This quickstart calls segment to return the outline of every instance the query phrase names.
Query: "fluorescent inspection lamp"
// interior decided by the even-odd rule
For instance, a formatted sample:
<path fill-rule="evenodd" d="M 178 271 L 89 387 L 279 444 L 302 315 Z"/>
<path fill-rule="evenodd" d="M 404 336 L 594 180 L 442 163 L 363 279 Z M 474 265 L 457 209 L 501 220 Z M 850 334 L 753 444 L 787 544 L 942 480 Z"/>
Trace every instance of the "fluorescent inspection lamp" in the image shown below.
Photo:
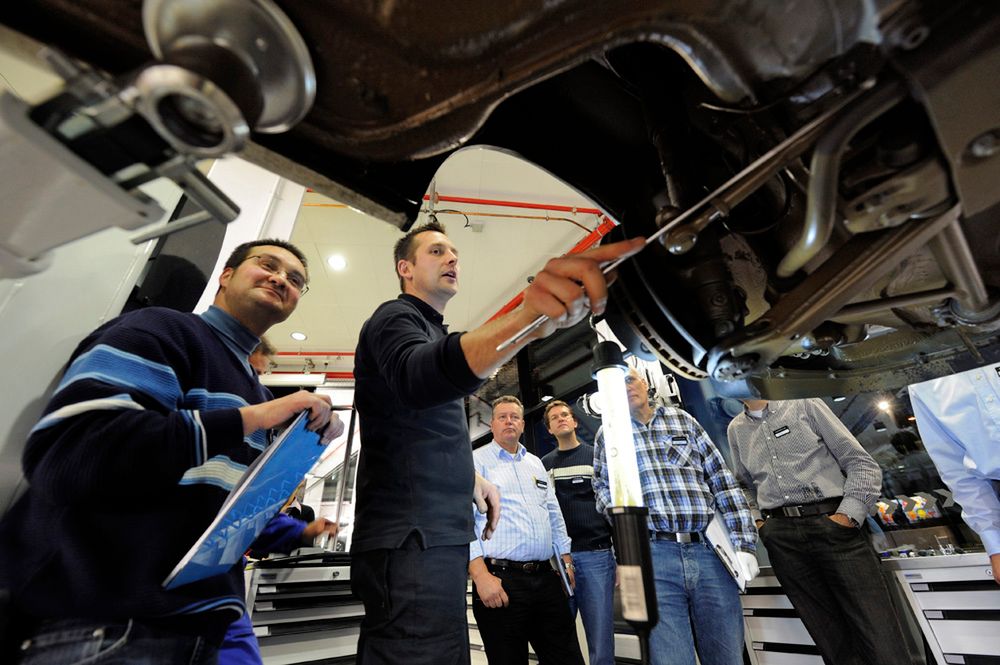
<path fill-rule="evenodd" d="M 607 509 L 613 527 L 621 591 L 623 617 L 633 628 L 639 638 L 642 663 L 649 663 L 649 633 L 659 620 L 647 523 L 648 509 L 643 506 L 641 484 L 632 429 L 632 422 L 625 380 L 627 367 L 617 342 L 605 341 L 593 346 L 593 375 L 598 384 L 601 407 L 602 429 L 612 505 Z"/>

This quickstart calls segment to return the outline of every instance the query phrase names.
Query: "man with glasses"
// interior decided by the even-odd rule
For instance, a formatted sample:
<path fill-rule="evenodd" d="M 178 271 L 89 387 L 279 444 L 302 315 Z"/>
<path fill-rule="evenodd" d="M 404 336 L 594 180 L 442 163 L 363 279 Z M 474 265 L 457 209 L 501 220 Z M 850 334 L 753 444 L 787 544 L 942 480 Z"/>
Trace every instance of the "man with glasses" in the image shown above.
<path fill-rule="evenodd" d="M 590 665 L 614 665 L 613 597 L 616 574 L 616 565 L 612 547 L 612 539 L 610 525 L 596 510 L 593 482 L 594 447 L 578 440 L 576 431 L 578 424 L 569 405 L 562 400 L 552 400 L 546 404 L 543 419 L 548 431 L 556 438 L 558 447 L 542 458 L 557 496 L 572 544 L 572 559 L 575 570 L 576 586 L 575 595 L 569 599 L 573 617 L 579 608 L 586 634 Z"/>
<path fill-rule="evenodd" d="M 561 556 L 568 580 L 574 584 L 574 569 L 570 552 L 571 543 L 552 484 L 540 459 L 526 450 L 519 440 L 524 428 L 523 407 L 516 397 L 505 395 L 494 400 L 491 422 L 493 441 L 473 452 L 476 471 L 501 489 L 501 511 L 504 516 L 490 540 L 474 540 L 469 547 L 469 570 L 473 583 L 473 611 L 490 665 L 527 665 L 529 642 L 540 662 L 554 664 L 583 664 L 574 622 L 560 577 L 549 562 L 555 548 Z M 481 533 L 486 525 L 486 518 L 476 514 L 476 532 Z"/>
<path fill-rule="evenodd" d="M 398 663 L 444 665 L 470 662 L 466 616 L 466 572 L 469 542 L 475 538 L 470 508 L 475 492 L 482 511 L 497 501 L 495 488 L 475 478 L 464 401 L 489 375 L 531 341 L 578 322 L 591 311 L 604 312 L 607 288 L 599 263 L 640 250 L 642 239 L 602 246 L 579 255 L 550 260 L 525 291 L 523 306 L 467 333 L 451 333 L 443 323 L 445 306 L 458 291 L 460 269 L 457 249 L 436 221 L 409 231 L 395 246 L 394 265 L 402 293 L 398 298 L 381 304 L 362 328 L 355 357 L 356 398 L 362 443 L 357 478 L 357 498 L 352 545 L 352 587 L 366 607 L 358 647 L 360 664 Z M 527 338 L 498 351 L 498 347 L 542 313 L 551 319 Z M 493 509 L 481 536 L 487 538 L 497 522 Z"/>
<path fill-rule="evenodd" d="M 226 262 L 212 308 L 200 315 L 153 307 L 129 312 L 96 329 L 78 347 L 27 443 L 22 462 L 29 487 L 0 524 L 0 586 L 10 590 L 9 633 L 16 654 L 3 662 L 60 663 L 76 662 L 211 663 L 227 626 L 245 611 L 242 568 L 167 591 L 160 584 L 215 516 L 230 490 L 266 445 L 266 432 L 303 411 L 309 411 L 309 428 L 331 441 L 344 429 L 326 397 L 302 391 L 276 400 L 261 384 L 247 359 L 263 332 L 291 315 L 308 283 L 304 256 L 293 245 L 275 239 L 240 244 Z M 133 487 L 142 494 L 137 500 L 123 499 L 122 487 Z"/>
<path fill-rule="evenodd" d="M 743 665 L 743 619 L 737 584 L 707 542 L 703 533 L 718 509 L 731 533 L 732 544 L 747 567 L 756 574 L 755 542 L 757 536 L 747 501 L 717 448 L 694 418 L 678 408 L 652 405 L 649 383 L 632 367 L 625 378 L 643 498 L 649 511 L 648 523 L 659 619 L 650 636 L 651 662 L 655 665 L 694 665 L 696 656 L 700 665 Z M 595 438 L 595 489 L 597 508 L 603 513 L 611 504 L 605 440 L 602 429 Z"/>

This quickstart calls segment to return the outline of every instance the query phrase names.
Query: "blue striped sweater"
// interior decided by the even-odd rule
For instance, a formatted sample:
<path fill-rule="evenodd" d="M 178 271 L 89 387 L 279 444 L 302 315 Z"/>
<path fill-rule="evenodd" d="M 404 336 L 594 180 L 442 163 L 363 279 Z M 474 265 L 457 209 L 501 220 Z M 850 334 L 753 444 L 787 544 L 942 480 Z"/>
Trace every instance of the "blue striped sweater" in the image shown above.
<path fill-rule="evenodd" d="M 215 308 L 202 316 L 154 307 L 125 314 L 96 330 L 80 344 L 26 446 L 23 463 L 29 487 L 0 525 L 0 581 L 12 589 L 15 607 L 29 616 L 44 618 L 90 618 L 114 620 L 136 617 L 188 632 L 217 636 L 244 611 L 243 573 L 240 565 L 223 575 L 165 592 L 162 581 L 215 515 L 231 488 L 267 444 L 263 430 L 244 438 L 239 407 L 271 399 L 244 361 L 258 340 L 230 316 Z"/>

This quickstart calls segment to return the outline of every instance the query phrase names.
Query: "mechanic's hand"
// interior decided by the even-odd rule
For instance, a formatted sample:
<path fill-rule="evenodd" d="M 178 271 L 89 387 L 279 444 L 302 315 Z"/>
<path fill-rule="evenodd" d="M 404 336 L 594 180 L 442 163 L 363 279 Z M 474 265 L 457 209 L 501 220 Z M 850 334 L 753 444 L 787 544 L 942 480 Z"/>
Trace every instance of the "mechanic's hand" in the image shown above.
<path fill-rule="evenodd" d="M 499 522 L 500 516 L 500 494 L 498 488 L 492 483 L 476 472 L 475 474 L 474 499 L 479 513 L 487 515 L 487 520 L 482 533 L 482 540 L 487 540 L 491 537 Z"/>
<path fill-rule="evenodd" d="M 480 599 L 487 608 L 495 609 L 509 606 L 509 598 L 502 586 L 502 581 L 497 577 L 487 572 L 477 577 L 475 581 L 475 587 Z"/>
<path fill-rule="evenodd" d="M 759 565 L 756 556 L 748 552 L 739 551 L 737 554 L 738 559 L 742 564 L 748 575 L 747 584 L 759 575 Z"/>
<path fill-rule="evenodd" d="M 993 577 L 996 583 L 1000 586 L 1000 553 L 990 555 Z"/>
<path fill-rule="evenodd" d="M 828 519 L 843 527 L 855 529 L 856 528 L 854 523 L 852 519 L 848 516 L 844 514 L 840 513 L 834 513 L 836 514 L 829 515 Z"/>
<path fill-rule="evenodd" d="M 550 319 L 534 333 L 536 338 L 546 337 L 557 329 L 572 326 L 590 313 L 603 314 L 607 301 L 607 283 L 601 271 L 601 264 L 638 252 L 644 245 L 642 237 L 601 246 L 579 254 L 570 255 L 549 260 L 542 271 L 538 273 L 524 293 L 524 305 L 526 313 L 532 320 L 542 313 Z"/>
<path fill-rule="evenodd" d="M 305 390 L 301 390 L 290 395 L 259 404 L 242 407 L 239 410 L 243 418 L 244 434 L 250 434 L 259 429 L 268 429 L 280 426 L 304 410 L 310 410 L 308 429 L 315 432 L 323 432 L 324 439 L 328 434 L 323 431 L 331 421 L 332 403 L 328 395 L 319 395 Z M 342 422 L 339 428 L 343 429 Z"/>
<path fill-rule="evenodd" d="M 324 533 L 329 533 L 331 538 L 335 537 L 338 531 L 338 524 L 324 518 L 319 518 L 308 524 L 303 531 L 301 539 L 304 544 L 309 545 L 313 544 L 315 538 Z"/>

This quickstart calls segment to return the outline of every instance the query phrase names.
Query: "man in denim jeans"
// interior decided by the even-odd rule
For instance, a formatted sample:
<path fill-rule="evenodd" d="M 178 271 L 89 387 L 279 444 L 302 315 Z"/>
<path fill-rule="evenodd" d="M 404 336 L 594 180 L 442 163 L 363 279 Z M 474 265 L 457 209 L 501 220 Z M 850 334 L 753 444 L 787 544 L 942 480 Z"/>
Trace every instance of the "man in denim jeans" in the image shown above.
<path fill-rule="evenodd" d="M 643 498 L 647 508 L 659 619 L 650 636 L 650 652 L 653 665 L 695 665 L 696 656 L 701 665 L 743 665 L 743 616 L 736 583 L 706 541 L 704 531 L 718 509 L 729 529 L 735 550 L 751 569 L 756 569 L 755 544 L 757 536 L 747 502 L 717 448 L 694 418 L 678 408 L 650 404 L 648 382 L 633 368 L 625 378 Z M 611 504 L 603 431 L 599 431 L 595 441 L 595 492 L 598 510 L 605 511 Z"/>
<path fill-rule="evenodd" d="M 593 446 L 580 442 L 576 435 L 577 422 L 569 405 L 561 400 L 552 400 L 546 405 L 543 420 L 548 430 L 557 440 L 558 448 L 543 457 L 542 462 L 550 474 L 572 544 L 571 554 L 576 575 L 575 595 L 569 599 L 574 616 L 579 608 L 586 634 L 590 665 L 614 665 L 613 601 L 616 567 L 609 524 L 596 510 L 593 486 Z"/>

